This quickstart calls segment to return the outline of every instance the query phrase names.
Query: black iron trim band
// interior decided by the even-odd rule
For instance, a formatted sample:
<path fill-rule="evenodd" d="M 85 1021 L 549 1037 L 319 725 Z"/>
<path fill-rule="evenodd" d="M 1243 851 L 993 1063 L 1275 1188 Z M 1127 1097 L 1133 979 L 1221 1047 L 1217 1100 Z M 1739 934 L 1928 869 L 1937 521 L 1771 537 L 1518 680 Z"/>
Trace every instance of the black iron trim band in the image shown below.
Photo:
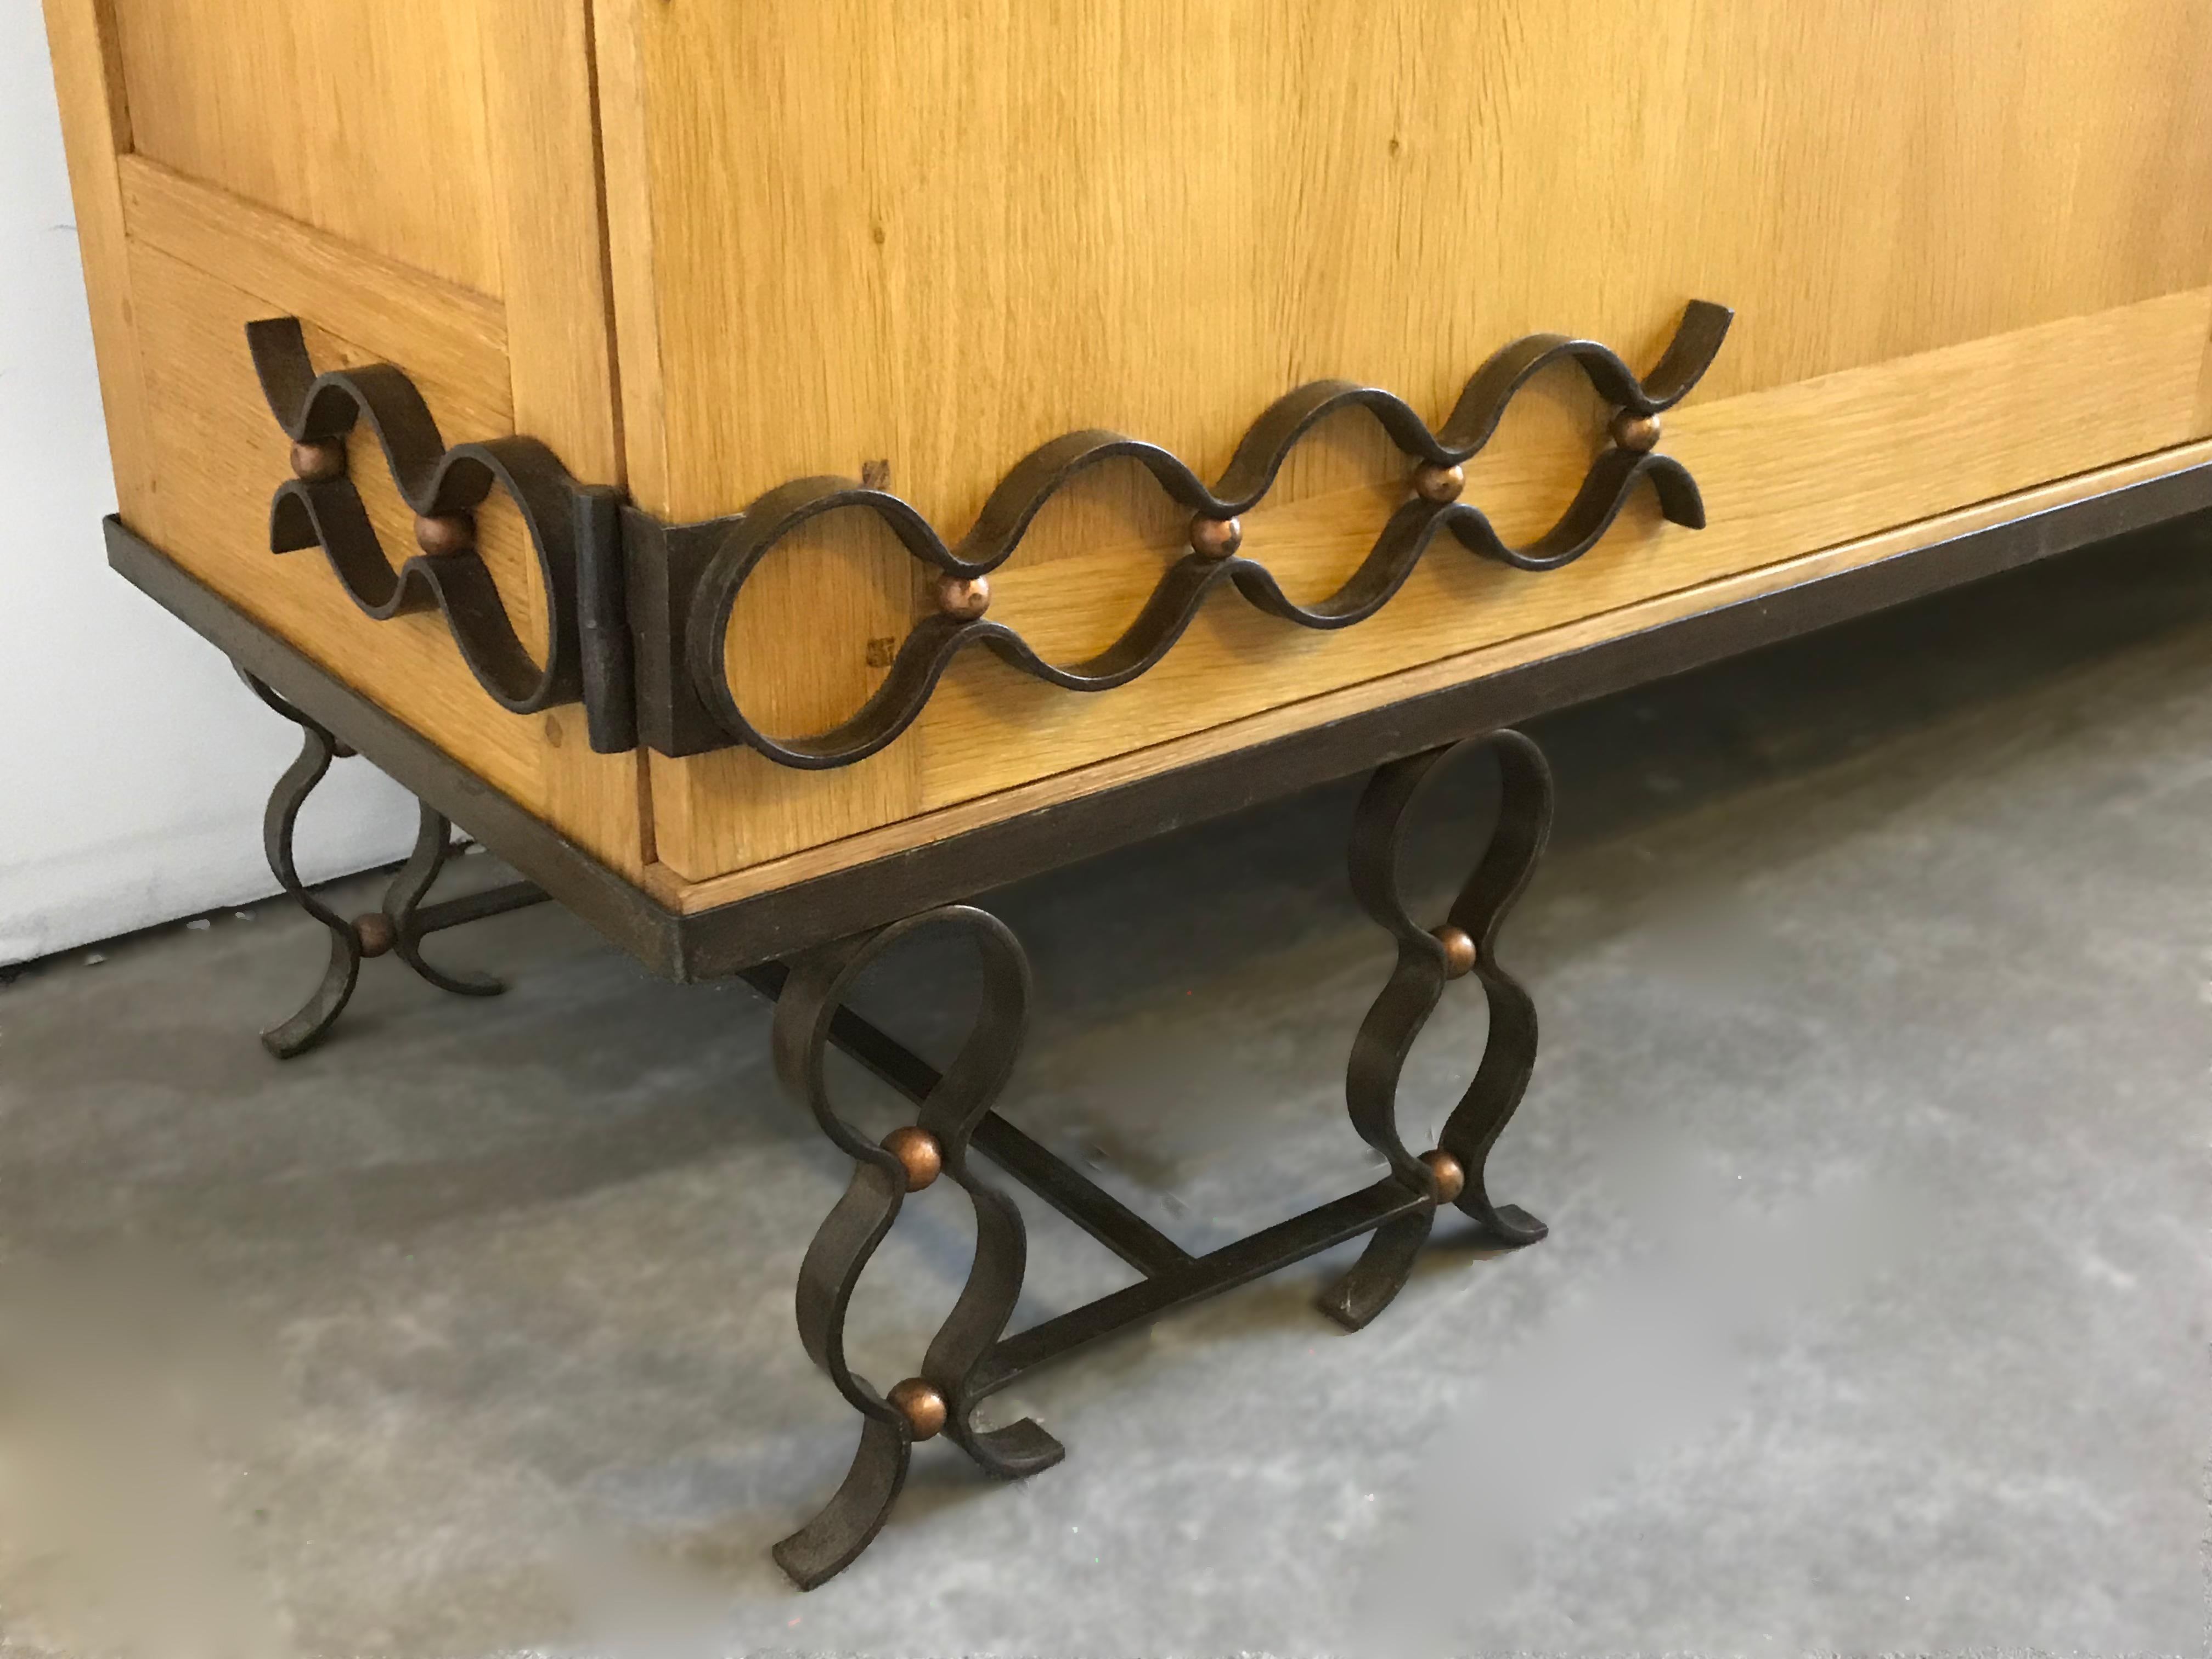
<path fill-rule="evenodd" d="M 891 493 L 840 477 L 804 478 L 770 489 L 738 515 L 694 525 L 665 526 L 607 489 L 579 483 L 541 441 L 520 434 L 447 447 L 417 388 L 386 363 L 316 373 L 298 320 L 277 317 L 247 325 L 248 344 L 270 409 L 293 443 L 295 477 L 276 488 L 270 509 L 270 549 L 280 553 L 319 545 L 349 597 L 374 619 L 437 607 L 474 677 L 504 708 L 524 714 L 581 701 L 594 750 L 616 753 L 644 744 L 672 757 L 741 744 L 795 769 L 837 769 L 879 752 L 918 719 L 953 658 L 975 644 L 1031 677 L 1073 691 L 1099 692 L 1131 683 L 1164 659 L 1223 582 L 1262 612 L 1311 629 L 1340 629 L 1373 617 L 1399 590 L 1437 537 L 1447 532 L 1474 553 L 1528 572 L 1557 569 L 1587 553 L 1608 531 L 1640 479 L 1649 479 L 1667 520 L 1701 529 L 1704 501 L 1687 469 L 1644 443 L 1604 450 L 1557 524 L 1527 546 L 1509 545 L 1454 483 L 1398 507 L 1356 571 L 1334 593 L 1310 606 L 1294 602 L 1263 564 L 1237 556 L 1236 519 L 1263 500 L 1293 448 L 1320 422 L 1348 408 L 1367 410 L 1402 453 L 1436 472 L 1459 467 L 1485 447 L 1519 389 L 1548 366 L 1570 361 L 1623 416 L 1649 421 L 1686 396 L 1714 360 L 1733 319 L 1727 307 L 1693 301 L 1650 375 L 1641 379 L 1606 345 L 1552 333 L 1524 337 L 1496 353 L 1468 382 L 1440 432 L 1394 393 L 1347 381 L 1315 381 L 1278 399 L 1248 431 L 1213 486 L 1166 449 L 1110 430 L 1076 431 L 1041 446 L 1006 475 L 965 536 L 949 544 L 916 508 Z M 725 657 L 728 629 L 744 581 L 769 553 L 811 520 L 848 509 L 874 514 L 915 559 L 951 582 L 981 584 L 1013 554 L 1040 510 L 1080 474 L 1115 459 L 1134 459 L 1214 541 L 1171 566 L 1121 638 L 1094 658 L 1068 667 L 1048 662 L 1012 629 L 972 612 L 939 611 L 913 627 L 873 696 L 843 724 L 811 736 L 781 739 L 759 729 L 739 708 Z M 542 664 L 522 641 L 475 545 L 473 513 L 495 488 L 514 502 L 529 532 L 545 596 L 546 635 Z M 416 523 L 424 551 L 394 566 L 346 472 L 344 439 L 364 417 Z"/>
<path fill-rule="evenodd" d="M 963 648 L 980 644 L 1012 667 L 1052 685 L 1083 693 L 1111 690 L 1136 680 L 1167 656 L 1212 591 L 1225 581 L 1262 612 L 1311 629 L 1340 629 L 1372 617 L 1399 590 L 1438 533 L 1448 531 L 1468 550 L 1525 571 L 1556 570 L 1589 552 L 1612 526 L 1639 478 L 1650 479 L 1666 519 L 1689 528 L 1705 526 L 1704 504 L 1691 473 L 1671 456 L 1615 446 L 1601 453 L 1559 522 L 1527 547 L 1510 546 L 1475 505 L 1416 495 L 1395 512 L 1359 567 L 1336 592 L 1310 607 L 1293 602 L 1266 567 L 1236 555 L 1236 519 L 1263 500 L 1292 449 L 1318 423 L 1346 408 L 1367 410 L 1400 451 L 1422 467 L 1461 467 L 1489 441 L 1516 393 L 1542 369 L 1565 360 L 1578 365 L 1598 395 L 1628 416 L 1652 417 L 1677 404 L 1704 376 L 1729 330 L 1732 310 L 1693 301 L 1648 381 L 1638 378 L 1614 352 L 1597 342 L 1544 333 L 1503 347 L 1468 382 L 1441 432 L 1432 431 L 1407 403 L 1385 390 L 1335 380 L 1313 382 L 1283 396 L 1249 428 L 1218 482 L 1211 487 L 1170 451 L 1111 430 L 1076 431 L 1041 446 L 1005 476 L 964 537 L 950 544 L 917 509 L 896 495 L 848 478 L 817 476 L 778 486 L 713 528 L 714 544 L 689 605 L 681 647 L 690 688 L 716 732 L 787 767 L 813 769 L 847 766 L 882 750 L 919 718 L 944 672 Z M 875 693 L 837 727 L 804 738 L 780 738 L 764 732 L 741 710 L 726 671 L 726 641 L 738 596 L 753 569 L 787 538 L 812 520 L 845 509 L 872 513 L 915 559 L 956 584 L 985 580 L 1010 557 L 1039 512 L 1080 474 L 1115 459 L 1135 459 L 1197 523 L 1224 526 L 1212 554 L 1194 548 L 1165 573 L 1134 621 L 1103 653 L 1071 667 L 1048 663 L 1014 629 L 980 616 L 940 611 L 915 624 Z M 698 742 L 700 721 L 684 735 Z"/>

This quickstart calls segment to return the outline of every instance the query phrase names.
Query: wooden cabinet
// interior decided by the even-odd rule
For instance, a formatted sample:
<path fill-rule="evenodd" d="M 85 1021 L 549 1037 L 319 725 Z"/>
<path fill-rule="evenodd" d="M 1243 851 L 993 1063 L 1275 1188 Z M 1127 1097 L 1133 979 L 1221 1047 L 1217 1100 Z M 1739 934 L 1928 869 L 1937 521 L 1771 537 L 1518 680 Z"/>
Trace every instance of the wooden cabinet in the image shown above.
<path fill-rule="evenodd" d="M 1236 747 L 2202 459 L 2212 426 L 2212 6 L 2201 0 L 1468 3 L 1467 0 L 1117 0 L 981 7 L 870 0 L 47 0 L 125 520 L 198 577 L 605 863 L 683 908 L 708 907 Z M 1517 569 L 1440 536 L 1386 605 L 1351 628 L 1300 628 L 1218 586 L 1158 665 L 1111 691 L 1073 692 L 963 650 L 900 736 L 858 763 L 805 769 L 726 738 L 695 752 L 593 751 L 575 706 L 517 716 L 484 696 L 435 611 L 371 620 L 311 552 L 270 553 L 269 504 L 290 464 L 244 345 L 246 322 L 297 316 L 318 368 L 390 362 L 418 386 L 449 443 L 522 431 L 666 525 L 721 519 L 799 478 L 836 474 L 890 492 L 955 544 L 1023 458 L 1066 433 L 1106 428 L 1156 444 L 1214 481 L 1275 399 L 1322 379 L 1386 388 L 1439 429 L 1468 379 L 1509 342 L 1544 331 L 1592 338 L 1645 374 L 1696 300 L 1733 308 L 1728 338 L 1658 442 L 1696 480 L 1705 527 L 1666 522 L 1646 482 L 1589 553 L 1558 570 Z M 870 509 L 827 513 L 775 543 L 734 600 L 722 667 L 750 721 L 778 737 L 832 728 L 865 704 L 937 603 L 936 572 Z M 1189 552 L 1193 512 L 1127 456 L 1059 488 L 990 580 L 989 614 L 1056 664 L 1109 647 Z M 1363 408 L 1322 421 L 1241 521 L 1242 552 L 1304 606 L 1350 578 L 1409 497 L 1413 458 Z M 1531 380 L 1465 471 L 1462 495 L 1516 544 L 1557 520 L 1607 449 L 1613 405 L 1565 361 Z M 478 514 L 477 547 L 526 640 L 543 636 L 545 599 L 516 514 L 495 494 Z M 349 470 L 393 559 L 410 550 L 411 516 L 361 428 Z"/>

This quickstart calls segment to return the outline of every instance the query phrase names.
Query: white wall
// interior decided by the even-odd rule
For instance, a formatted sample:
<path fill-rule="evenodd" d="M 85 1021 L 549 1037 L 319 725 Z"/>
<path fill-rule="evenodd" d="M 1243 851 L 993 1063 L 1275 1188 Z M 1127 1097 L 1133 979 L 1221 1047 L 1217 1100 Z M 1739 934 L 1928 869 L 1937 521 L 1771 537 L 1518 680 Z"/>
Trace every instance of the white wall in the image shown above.
<path fill-rule="evenodd" d="M 239 684 L 220 653 L 106 569 L 98 520 L 115 507 L 72 211 L 38 0 L 0 0 L 0 965 L 275 891 L 259 848 L 258 817 L 269 787 L 298 748 L 298 730 L 266 711 Z M 398 787 L 356 759 L 339 763 L 311 802 L 301 831 L 302 870 L 311 881 L 402 856 L 412 836 L 413 805 Z"/>

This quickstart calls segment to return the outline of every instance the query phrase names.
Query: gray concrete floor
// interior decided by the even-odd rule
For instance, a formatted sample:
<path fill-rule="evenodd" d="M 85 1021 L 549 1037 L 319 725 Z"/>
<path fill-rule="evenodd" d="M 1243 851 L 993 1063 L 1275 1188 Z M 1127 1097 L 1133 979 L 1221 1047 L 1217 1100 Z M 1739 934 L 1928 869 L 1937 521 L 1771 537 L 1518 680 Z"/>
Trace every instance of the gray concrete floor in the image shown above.
<path fill-rule="evenodd" d="M 1951 1651 L 2204 1652 L 2209 1001 L 2212 1001 L 2212 533 L 2147 537 L 1539 724 L 1563 785 L 1560 838 L 1505 940 L 1547 1022 L 1534 1090 L 1493 1158 L 1493 1189 L 1552 1222 L 1541 1247 L 1488 1260 L 1448 1237 L 1374 1327 L 1347 1337 L 1310 1307 L 1333 1261 L 1311 1262 L 1030 1382 L 1012 1400 L 1064 1438 L 1067 1462 L 1022 1486 L 997 1487 L 935 1442 L 875 1548 L 821 1592 L 790 1593 L 766 1553 L 838 1480 L 856 1424 L 793 1340 L 792 1276 L 846 1169 L 771 1085 L 763 1009 L 740 988 L 660 986 L 550 908 L 440 939 L 435 952 L 512 977 L 501 1000 L 449 1000 L 379 961 L 334 1042 L 289 1066 L 268 1060 L 252 1034 L 298 1000 L 320 965 L 319 934 L 276 903 L 34 964 L 0 993 L 0 1594 L 7 1651 L 472 1655 L 531 1649 L 626 1655 Z M 1342 890 L 1348 787 L 1332 788 L 999 895 L 1036 961 L 1040 1007 L 1008 1109 L 1192 1246 L 1209 1246 L 1370 1178 L 1340 1107 L 1341 1054 L 1386 957 Z M 856 1363 L 879 1379 L 908 1373 L 965 1271 L 963 1206 L 940 1187 L 910 1207 L 855 1304 Z M 1126 1281 L 1124 1269 L 1035 1206 L 1030 1281 L 1018 1324 Z M 1454 995 L 1408 1072 L 1409 1141 L 1432 1129 L 1463 1079 L 1481 1017 Z M 912 984 L 881 983 L 868 1008 L 927 1047 L 945 1032 Z M 1456 845 L 1448 811 L 1426 855 L 1438 895 Z"/>

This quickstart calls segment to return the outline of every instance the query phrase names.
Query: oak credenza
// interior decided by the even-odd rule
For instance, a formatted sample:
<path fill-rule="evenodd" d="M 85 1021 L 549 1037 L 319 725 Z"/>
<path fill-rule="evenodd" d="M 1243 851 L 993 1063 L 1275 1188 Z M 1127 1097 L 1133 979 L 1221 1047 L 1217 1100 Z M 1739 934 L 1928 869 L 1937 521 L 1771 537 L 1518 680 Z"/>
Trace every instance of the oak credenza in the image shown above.
<path fill-rule="evenodd" d="M 912 1441 L 945 1431 L 1000 1474 L 1029 1473 L 1060 1451 L 1036 1424 L 982 1429 L 973 1408 L 1030 1364 L 1351 1237 L 1373 1241 L 1328 1310 L 1354 1327 L 1380 1311 L 1443 1204 L 1510 1246 L 1541 1225 L 1485 1194 L 1481 1164 L 1534 1063 L 1534 1013 L 1492 949 L 1549 822 L 1549 776 L 1516 720 L 2212 503 L 2212 5 L 2199 0 L 1932 0 L 1923 4 L 1400 0 L 1098 0 L 993 8 L 917 0 L 46 0 L 120 504 L 108 538 L 116 567 L 228 653 L 307 743 L 270 808 L 270 861 L 331 932 L 330 975 L 270 1046 L 290 1053 L 328 1029 L 366 957 L 392 951 L 457 991 L 494 988 L 424 962 L 426 933 L 550 894 L 672 978 L 741 972 L 776 997 L 779 1066 L 855 1170 L 800 1279 L 801 1332 L 864 1420 L 852 1480 L 782 1553 L 808 1583 L 856 1555 L 898 1489 Z M 1352 1056 L 1352 1125 L 1391 1165 L 1376 1187 L 1212 1256 L 1190 1257 L 997 1114 L 1030 986 L 1018 943 L 965 899 L 1009 880 L 1326 779 L 1373 769 L 1351 849 L 1354 890 L 1401 951 Z M 880 1392 L 844 1366 L 842 1301 L 908 1190 L 944 1174 L 969 1190 L 980 1238 L 969 1290 L 913 1378 Z M 292 815 L 334 755 L 362 752 L 422 798 L 425 837 L 382 910 L 356 919 L 323 910 L 291 868 Z M 841 1006 L 850 977 L 920 926 L 972 933 L 988 991 L 970 1045 L 942 1076 Z M 1420 785 L 1461 748 L 1492 755 L 1505 781 L 1498 826 L 1448 918 L 1411 916 L 1395 892 L 1396 838 Z M 1024 1245 L 1018 1213 L 966 1160 L 970 1146 L 1074 1217 L 1145 1273 L 1136 1291 L 1006 1338 Z M 1394 1127 L 1396 1064 L 1455 980 L 1491 999 L 1490 1045 L 1440 1146 L 1416 1156 Z M 895 1146 L 853 1132 L 822 1082 L 829 1046 L 860 1053 L 920 1103 Z M 528 878 L 503 896 L 429 902 L 453 821 Z"/>

